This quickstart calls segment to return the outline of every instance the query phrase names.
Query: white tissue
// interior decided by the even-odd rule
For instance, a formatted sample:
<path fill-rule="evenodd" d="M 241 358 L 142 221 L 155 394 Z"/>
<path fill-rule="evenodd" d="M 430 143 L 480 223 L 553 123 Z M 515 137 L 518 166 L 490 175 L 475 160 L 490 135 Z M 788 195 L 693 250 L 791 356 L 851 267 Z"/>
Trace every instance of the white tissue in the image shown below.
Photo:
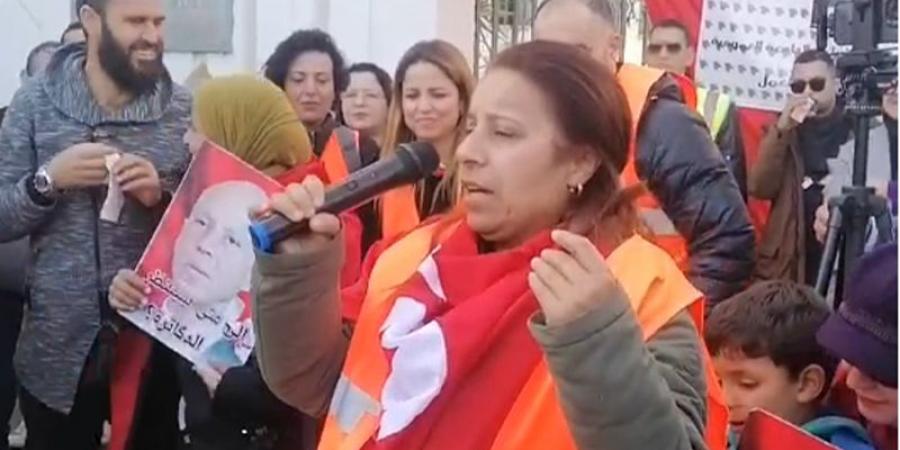
<path fill-rule="evenodd" d="M 107 222 L 118 223 L 124 203 L 124 195 L 113 172 L 113 168 L 120 158 L 120 154 L 112 154 L 105 157 L 105 161 L 106 167 L 109 173 L 108 180 L 108 186 L 107 195 L 100 213 L 100 219 Z"/>

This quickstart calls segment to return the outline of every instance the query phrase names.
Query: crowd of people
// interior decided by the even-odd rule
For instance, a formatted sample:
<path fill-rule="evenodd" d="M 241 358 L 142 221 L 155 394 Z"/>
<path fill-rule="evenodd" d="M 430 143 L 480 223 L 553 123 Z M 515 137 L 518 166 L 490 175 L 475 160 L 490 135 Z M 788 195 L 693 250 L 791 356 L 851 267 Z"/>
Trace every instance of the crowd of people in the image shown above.
<path fill-rule="evenodd" d="M 796 55 L 786 106 L 757 150 L 744 146 L 735 103 L 725 95 L 697 87 L 689 77 L 696 55 L 688 28 L 676 21 L 658 22 L 648 36 L 645 67 L 621 63 L 620 17 L 608 0 L 542 0 L 533 18 L 534 40 L 502 51 L 478 80 L 460 49 L 442 40 L 419 41 L 402 56 L 392 75 L 371 62 L 348 63 L 330 35 L 320 30 L 299 30 L 280 43 L 257 74 L 231 74 L 193 82 L 193 92 L 173 81 L 164 64 L 163 1 L 85 0 L 59 41 L 40 44 L 28 55 L 20 88 L 0 119 L 0 435 L 18 401 L 30 450 L 146 449 L 692 449 L 739 449 L 745 422 L 760 408 L 842 449 L 897 449 L 897 245 L 872 242 L 847 280 L 838 306 L 810 288 L 821 260 L 830 201 L 851 181 L 854 135 L 839 97 L 834 59 L 813 50 Z M 261 218 L 274 213 L 310 226 L 268 252 L 256 249 L 254 268 L 233 276 L 250 282 L 256 347 L 245 363 L 220 367 L 195 366 L 120 317 L 147 304 L 150 287 L 134 269 L 198 150 L 209 141 L 283 185 L 283 192 L 230 212 Z M 391 190 L 369 204 L 339 215 L 317 213 L 327 189 L 414 141 L 429 143 L 438 153 L 441 167 L 414 185 Z M 896 206 L 896 82 L 884 90 L 884 116 L 871 129 L 868 181 L 875 192 Z M 112 177 L 126 199 L 118 221 L 99 219 Z M 769 223 L 756 231 L 746 210 L 749 197 L 772 201 Z"/>

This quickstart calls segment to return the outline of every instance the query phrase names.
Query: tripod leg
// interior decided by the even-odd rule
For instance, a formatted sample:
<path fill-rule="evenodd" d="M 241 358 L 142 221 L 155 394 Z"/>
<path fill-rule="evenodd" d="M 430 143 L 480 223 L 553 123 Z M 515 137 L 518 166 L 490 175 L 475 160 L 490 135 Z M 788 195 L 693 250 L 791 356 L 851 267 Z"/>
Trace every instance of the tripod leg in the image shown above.
<path fill-rule="evenodd" d="M 839 205 L 832 205 L 830 215 L 829 224 L 823 251 L 822 259 L 820 263 L 816 280 L 815 290 L 824 297 L 826 297 L 834 267 L 838 246 L 838 242 L 841 235 L 841 231 L 843 224 L 843 214 Z"/>

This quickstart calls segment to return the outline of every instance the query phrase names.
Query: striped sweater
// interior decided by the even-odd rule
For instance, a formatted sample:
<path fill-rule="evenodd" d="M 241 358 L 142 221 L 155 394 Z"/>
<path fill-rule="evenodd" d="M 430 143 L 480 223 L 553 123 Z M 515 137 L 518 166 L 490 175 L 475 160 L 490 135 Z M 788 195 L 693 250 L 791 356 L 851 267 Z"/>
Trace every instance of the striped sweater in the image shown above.
<path fill-rule="evenodd" d="M 99 208 L 106 197 L 105 187 L 68 191 L 49 207 L 33 203 L 25 187 L 37 168 L 49 162 L 55 155 L 76 144 L 94 141 L 109 144 L 123 152 L 136 154 L 152 161 L 160 175 L 164 190 L 174 192 L 191 158 L 183 143 L 183 136 L 190 124 L 191 99 L 187 91 L 176 85 L 165 75 L 153 93 L 136 98 L 115 114 L 104 111 L 95 101 L 88 87 L 84 70 L 85 50 L 84 45 L 71 45 L 62 48 L 55 54 L 45 74 L 30 81 L 15 94 L 0 132 L 0 243 L 30 236 L 31 262 L 29 269 L 30 299 L 16 356 L 16 369 L 23 387 L 47 406 L 66 413 L 71 409 L 83 367 L 101 327 L 101 302 L 106 302 L 104 293 L 118 269 L 134 267 L 161 216 L 161 208 L 149 210 L 133 200 L 127 200 L 118 224 L 99 221 Z"/>

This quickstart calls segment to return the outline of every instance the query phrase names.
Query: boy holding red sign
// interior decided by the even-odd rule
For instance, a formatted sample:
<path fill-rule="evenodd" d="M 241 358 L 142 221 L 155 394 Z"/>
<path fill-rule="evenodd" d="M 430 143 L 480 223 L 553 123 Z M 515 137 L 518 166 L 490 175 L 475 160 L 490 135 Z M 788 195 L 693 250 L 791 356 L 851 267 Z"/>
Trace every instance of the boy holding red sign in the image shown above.
<path fill-rule="evenodd" d="M 757 284 L 717 306 L 710 315 L 706 333 L 706 341 L 713 356 L 713 363 L 722 382 L 731 421 L 731 448 L 737 448 L 740 435 L 752 409 L 762 409 L 844 450 L 873 448 L 864 428 L 853 420 L 833 414 L 825 408 L 824 403 L 837 367 L 837 360 L 816 343 L 816 332 L 829 316 L 829 307 L 811 288 L 787 281 L 771 281 Z"/>

